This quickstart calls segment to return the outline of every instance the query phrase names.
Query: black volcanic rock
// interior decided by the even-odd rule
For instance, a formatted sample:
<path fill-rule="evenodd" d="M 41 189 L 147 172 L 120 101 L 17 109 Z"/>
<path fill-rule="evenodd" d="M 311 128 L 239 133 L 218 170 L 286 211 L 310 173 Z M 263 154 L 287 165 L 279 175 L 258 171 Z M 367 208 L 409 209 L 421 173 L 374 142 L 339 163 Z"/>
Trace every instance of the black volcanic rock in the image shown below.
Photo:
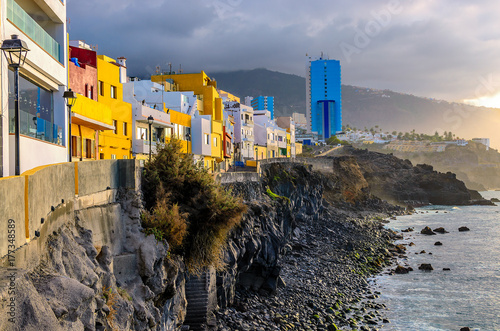
<path fill-rule="evenodd" d="M 438 205 L 467 205 L 472 204 L 472 198 L 470 192 L 462 181 L 458 180 L 454 174 L 449 172 L 445 174 L 434 171 L 432 166 L 423 164 L 415 166 L 408 160 L 402 160 L 392 155 L 368 151 L 351 147 L 344 147 L 343 153 L 354 157 L 365 178 L 369 185 L 370 190 L 372 194 L 380 198 L 396 204 L 408 206 L 415 206 L 431 204 Z"/>
<path fill-rule="evenodd" d="M 468 227 L 464 226 L 460 227 L 458 230 L 459 232 L 463 232 L 470 231 L 470 229 Z"/>
<path fill-rule="evenodd" d="M 421 270 L 426 271 L 430 271 L 434 270 L 431 264 L 421 264 L 418 269 Z"/>
<path fill-rule="evenodd" d="M 422 229 L 420 233 L 426 235 L 436 235 L 436 233 L 435 233 L 427 226 L 423 229 Z"/>

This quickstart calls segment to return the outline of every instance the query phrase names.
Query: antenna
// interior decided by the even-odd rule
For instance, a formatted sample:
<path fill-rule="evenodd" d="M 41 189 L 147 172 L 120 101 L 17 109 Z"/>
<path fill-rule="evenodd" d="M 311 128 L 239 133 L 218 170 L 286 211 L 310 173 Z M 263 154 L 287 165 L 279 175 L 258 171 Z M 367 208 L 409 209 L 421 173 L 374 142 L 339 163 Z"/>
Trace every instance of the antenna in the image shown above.
<path fill-rule="evenodd" d="M 173 74 L 172 73 L 172 64 L 170 61 L 167 65 L 169 66 L 169 75 Z"/>
<path fill-rule="evenodd" d="M 181 63 L 179 66 L 179 73 L 181 74 L 183 72 Z"/>

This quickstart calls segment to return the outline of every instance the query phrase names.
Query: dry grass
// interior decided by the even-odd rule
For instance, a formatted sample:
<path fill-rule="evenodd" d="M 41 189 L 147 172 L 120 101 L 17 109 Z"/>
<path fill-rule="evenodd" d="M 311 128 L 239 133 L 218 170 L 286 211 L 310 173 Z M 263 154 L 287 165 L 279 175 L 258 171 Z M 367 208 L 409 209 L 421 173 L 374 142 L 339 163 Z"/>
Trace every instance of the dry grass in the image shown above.
<path fill-rule="evenodd" d="M 118 301 L 118 295 L 117 293 L 113 291 L 111 287 L 107 289 L 103 286 L 103 295 L 106 301 L 106 304 L 110 310 L 107 316 L 107 320 L 112 330 L 118 330 L 114 325 L 115 315 L 116 317 L 117 312 L 115 306 Z"/>
<path fill-rule="evenodd" d="M 224 190 L 202 166 L 195 164 L 192 156 L 180 153 L 180 145 L 178 141 L 172 139 L 171 142 L 159 148 L 157 154 L 154 159 L 146 164 L 144 174 L 143 193 L 148 211 L 143 218 L 143 225 L 152 230 L 146 230 L 167 241 L 172 246 L 178 248 L 177 253 L 184 256 L 188 270 L 192 273 L 198 273 L 206 267 L 214 266 L 218 269 L 222 268 L 221 253 L 226 244 L 228 234 L 240 222 L 246 207 L 239 198 L 232 196 L 231 192 Z"/>

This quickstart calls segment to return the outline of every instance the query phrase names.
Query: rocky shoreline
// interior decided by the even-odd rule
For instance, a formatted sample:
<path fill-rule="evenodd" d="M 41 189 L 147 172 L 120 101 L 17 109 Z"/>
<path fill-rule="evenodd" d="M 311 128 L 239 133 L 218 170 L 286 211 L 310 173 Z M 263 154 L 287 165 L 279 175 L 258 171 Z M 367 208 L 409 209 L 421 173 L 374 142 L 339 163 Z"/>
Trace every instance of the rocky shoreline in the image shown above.
<path fill-rule="evenodd" d="M 336 330 L 341 329 L 374 330 L 390 322 L 383 317 L 384 306 L 376 302 L 379 293 L 372 292 L 366 278 L 381 271 L 385 267 L 391 265 L 402 252 L 392 242 L 402 236 L 384 228 L 382 219 L 392 214 L 358 211 L 345 211 L 332 206 L 324 216 L 314 221 L 301 223 L 294 229 L 292 240 L 286 246 L 280 265 L 281 269 L 279 286 L 274 294 L 257 293 L 248 288 L 238 287 L 233 306 L 217 314 L 218 330 Z"/>

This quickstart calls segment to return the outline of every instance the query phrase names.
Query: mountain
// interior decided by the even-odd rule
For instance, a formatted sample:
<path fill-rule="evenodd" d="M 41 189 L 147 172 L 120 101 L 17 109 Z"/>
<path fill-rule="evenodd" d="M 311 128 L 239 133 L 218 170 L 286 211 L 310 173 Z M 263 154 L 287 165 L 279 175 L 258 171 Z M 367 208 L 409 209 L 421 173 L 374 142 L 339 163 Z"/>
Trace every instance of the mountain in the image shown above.
<path fill-rule="evenodd" d="M 290 115 L 294 112 L 305 113 L 305 108 L 306 104 L 305 97 L 305 80 L 303 77 L 272 71 L 265 69 L 256 69 L 252 70 L 245 70 L 212 74 L 211 75 L 217 82 L 218 88 L 231 93 L 241 98 L 243 102 L 246 96 L 274 96 L 275 106 L 275 115 L 280 116 Z"/>
<path fill-rule="evenodd" d="M 434 134 L 437 130 L 441 135 L 444 131 L 451 131 L 458 137 L 469 139 L 476 137 L 490 138 L 493 147 L 500 148 L 500 109 L 478 107 L 457 103 L 427 98 L 385 90 L 379 90 L 363 87 L 342 85 L 342 101 L 343 123 L 358 128 L 370 128 L 377 125 L 385 131 L 409 132 L 413 130 L 420 133 Z M 305 78 L 298 76 L 262 69 L 255 69 L 229 72 L 217 73 L 211 75 L 217 82 L 219 88 L 234 94 L 240 97 L 266 95 L 275 97 L 275 112 L 277 116 L 290 115 L 294 112 L 305 113 Z"/>

